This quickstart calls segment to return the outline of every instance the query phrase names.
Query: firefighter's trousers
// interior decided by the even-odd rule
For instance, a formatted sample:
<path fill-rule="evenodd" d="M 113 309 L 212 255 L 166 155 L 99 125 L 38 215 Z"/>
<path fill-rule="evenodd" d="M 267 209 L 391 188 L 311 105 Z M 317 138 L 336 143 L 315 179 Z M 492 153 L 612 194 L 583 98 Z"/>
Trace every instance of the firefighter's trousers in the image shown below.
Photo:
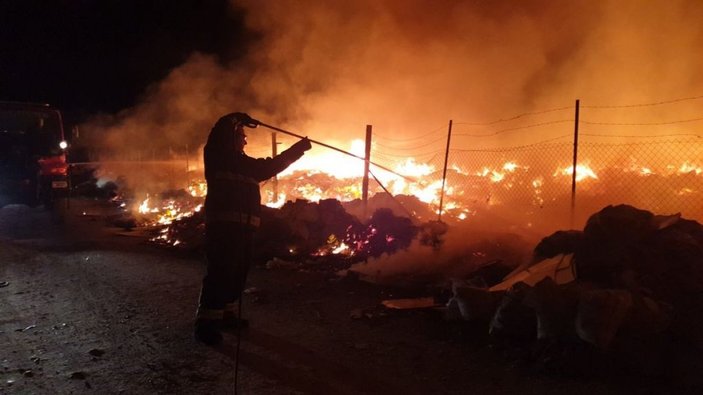
<path fill-rule="evenodd" d="M 252 259 L 254 231 L 251 227 L 237 223 L 225 222 L 217 222 L 206 225 L 205 252 L 207 263 L 207 272 L 203 280 L 197 316 L 198 319 L 221 319 L 225 310 L 234 310 L 235 303 L 243 292 Z"/>

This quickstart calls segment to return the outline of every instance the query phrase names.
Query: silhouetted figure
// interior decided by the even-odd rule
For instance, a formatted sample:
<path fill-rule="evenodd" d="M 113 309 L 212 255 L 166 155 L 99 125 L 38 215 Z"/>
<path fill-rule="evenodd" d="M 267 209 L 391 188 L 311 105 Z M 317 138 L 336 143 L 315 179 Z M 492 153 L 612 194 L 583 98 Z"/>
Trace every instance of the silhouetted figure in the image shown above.
<path fill-rule="evenodd" d="M 222 340 L 221 329 L 243 327 L 248 323 L 239 317 L 236 310 L 237 302 L 244 288 L 252 258 L 254 230 L 259 226 L 261 208 L 259 183 L 273 177 L 301 157 L 311 146 L 310 140 L 304 138 L 274 158 L 251 158 L 244 153 L 244 147 L 247 143 L 244 126 L 256 127 L 259 123 L 244 113 L 231 113 L 220 118 L 211 130 L 204 152 L 205 175 L 207 183 L 207 194 L 205 202 L 205 246 L 208 271 L 203 280 L 195 327 L 195 338 L 209 345 L 219 344 Z"/>

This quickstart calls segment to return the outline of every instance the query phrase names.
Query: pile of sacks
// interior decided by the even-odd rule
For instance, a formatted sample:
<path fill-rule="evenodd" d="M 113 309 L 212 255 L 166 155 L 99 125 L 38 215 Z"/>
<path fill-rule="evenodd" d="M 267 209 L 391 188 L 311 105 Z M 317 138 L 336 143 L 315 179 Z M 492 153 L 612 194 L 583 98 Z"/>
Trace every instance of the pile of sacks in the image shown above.
<path fill-rule="evenodd" d="M 583 230 L 559 231 L 544 239 L 535 247 L 533 261 L 516 269 L 500 282 L 481 288 L 460 285 L 454 287 L 454 295 L 449 304 L 450 315 L 466 320 L 486 320 L 490 334 L 496 337 L 546 345 L 563 358 L 556 365 L 579 356 L 563 351 L 575 345 L 604 354 L 616 355 L 653 373 L 671 364 L 673 345 L 681 345 L 688 350 L 703 350 L 703 227 L 698 222 L 682 218 L 678 215 L 662 216 L 627 205 L 607 206 L 589 218 Z M 548 358 L 555 359 L 553 352 Z"/>

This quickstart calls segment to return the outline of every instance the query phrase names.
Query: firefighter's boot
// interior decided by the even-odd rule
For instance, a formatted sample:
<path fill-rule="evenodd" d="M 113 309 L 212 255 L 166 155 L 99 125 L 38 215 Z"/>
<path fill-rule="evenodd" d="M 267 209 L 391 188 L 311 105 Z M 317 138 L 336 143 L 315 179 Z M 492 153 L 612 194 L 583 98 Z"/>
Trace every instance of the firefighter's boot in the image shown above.
<path fill-rule="evenodd" d="M 216 345 L 220 344 L 223 340 L 223 336 L 218 329 L 218 322 L 215 320 L 207 320 L 200 319 L 196 320 L 194 333 L 195 339 L 207 345 Z"/>
<path fill-rule="evenodd" d="M 221 322 L 221 326 L 222 330 L 230 330 L 245 329 L 249 327 L 249 321 L 245 319 L 240 318 L 235 315 L 230 316 L 226 315 Z"/>
<path fill-rule="evenodd" d="M 223 317 L 221 321 L 221 330 L 235 330 L 248 328 L 249 324 L 248 320 L 239 317 L 239 316 L 235 310 L 237 304 L 231 303 L 226 305 L 223 313 Z"/>

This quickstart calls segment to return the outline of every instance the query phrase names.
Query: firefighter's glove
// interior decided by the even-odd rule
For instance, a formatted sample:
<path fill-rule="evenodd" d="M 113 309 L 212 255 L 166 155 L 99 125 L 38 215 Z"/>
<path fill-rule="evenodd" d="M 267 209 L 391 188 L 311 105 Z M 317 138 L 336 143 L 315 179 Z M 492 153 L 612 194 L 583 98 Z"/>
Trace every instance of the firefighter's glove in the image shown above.
<path fill-rule="evenodd" d="M 301 153 L 311 149 L 311 144 L 310 140 L 306 137 L 293 144 L 292 148 Z"/>

